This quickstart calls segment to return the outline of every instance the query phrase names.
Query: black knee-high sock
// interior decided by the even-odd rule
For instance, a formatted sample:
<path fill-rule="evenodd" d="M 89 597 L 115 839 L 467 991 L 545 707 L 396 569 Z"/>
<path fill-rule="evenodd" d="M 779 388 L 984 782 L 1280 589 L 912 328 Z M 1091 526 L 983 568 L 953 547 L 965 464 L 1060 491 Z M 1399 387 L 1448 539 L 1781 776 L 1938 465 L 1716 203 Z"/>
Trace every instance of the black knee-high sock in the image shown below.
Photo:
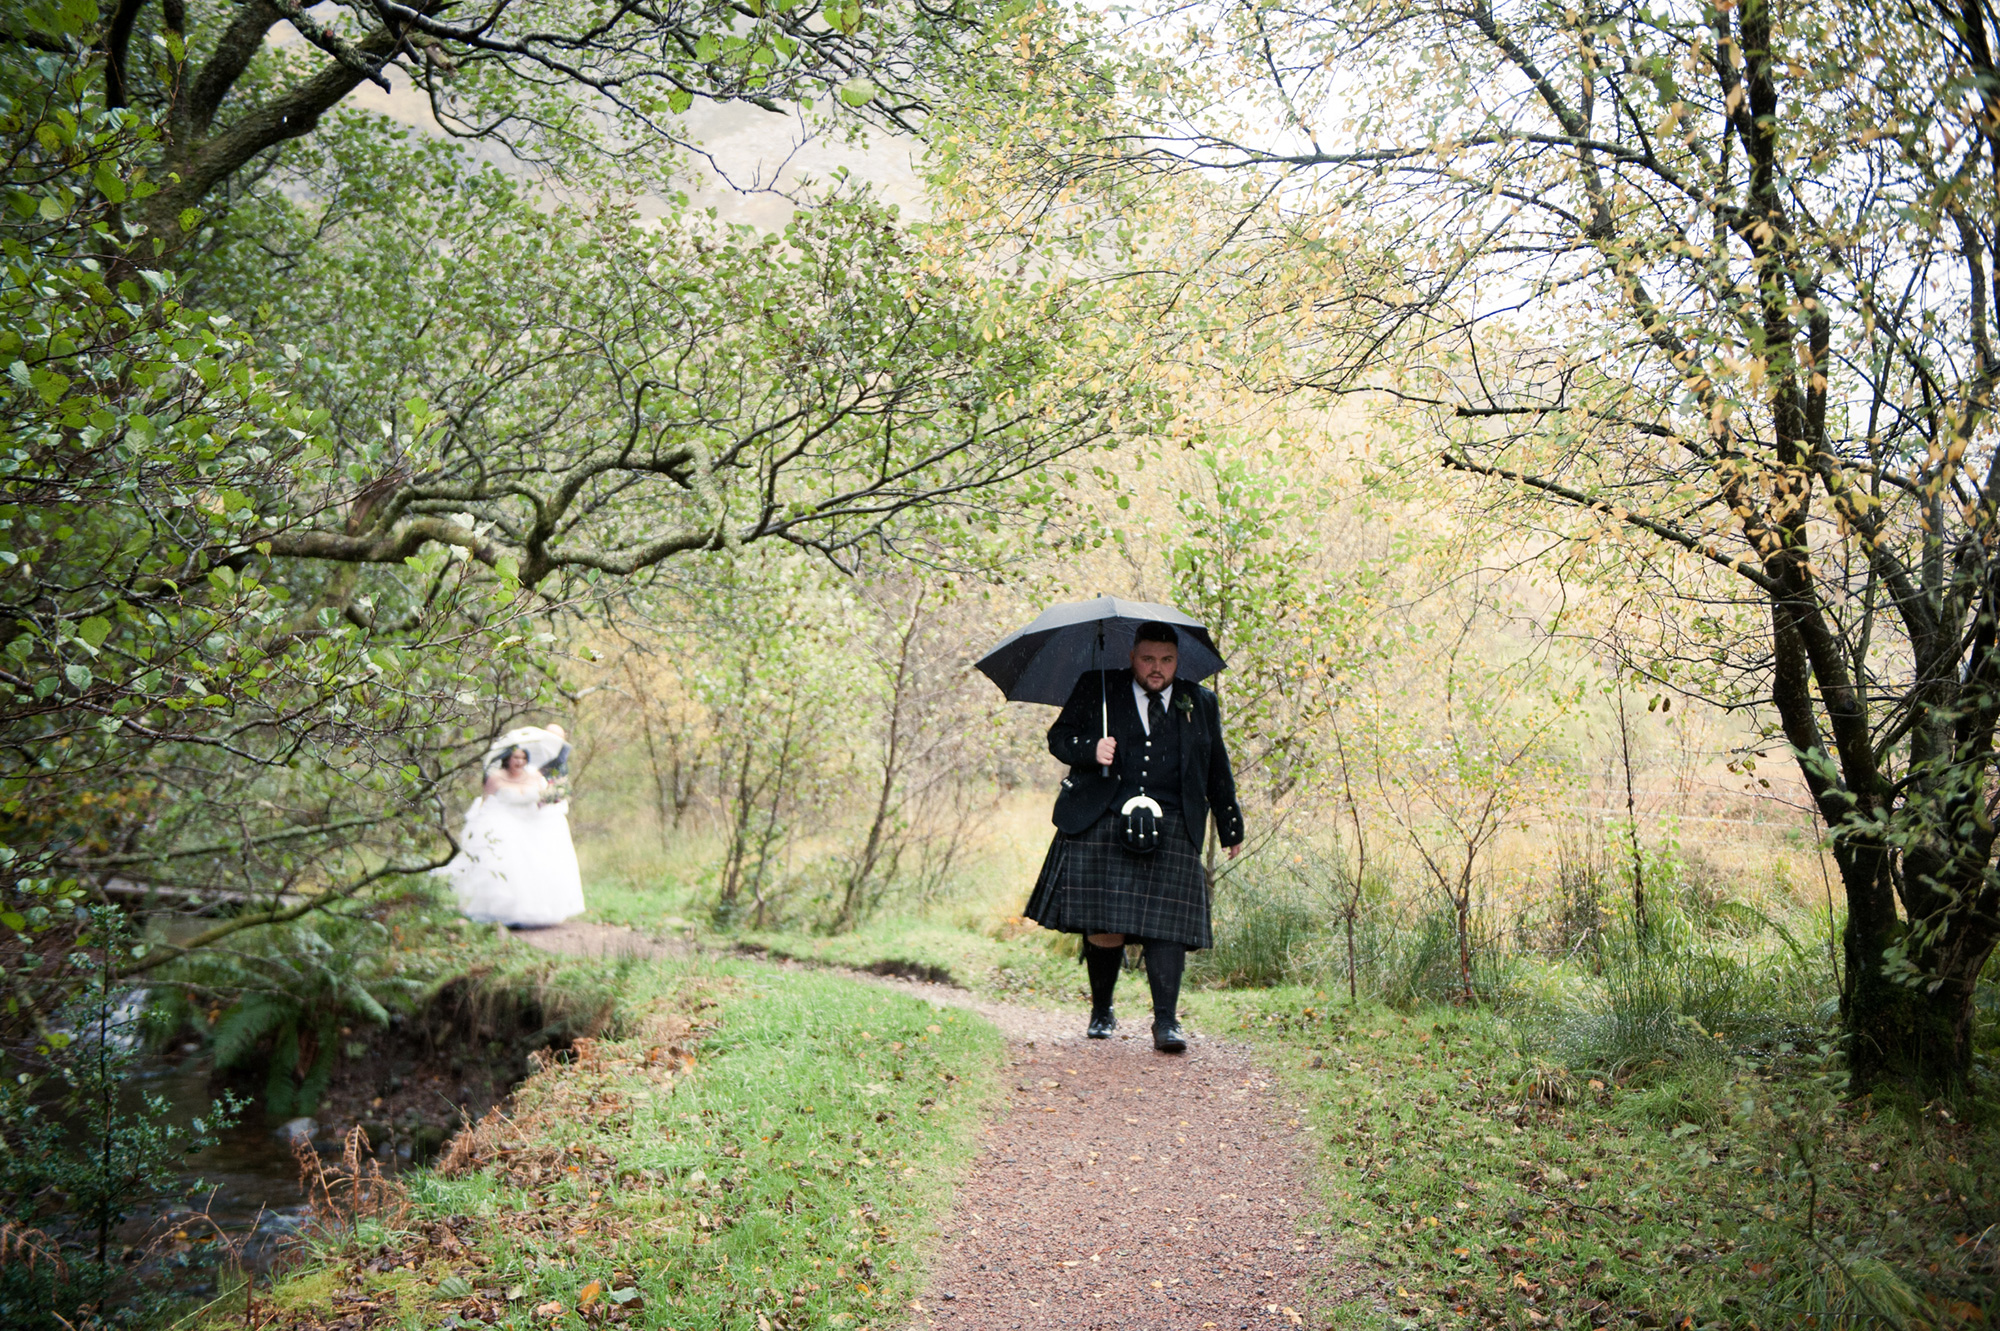
<path fill-rule="evenodd" d="M 1177 1002 L 1184 970 L 1187 947 L 1181 943 L 1150 940 L 1144 944 L 1145 963 L 1151 990 L 1155 1021 L 1166 1022 L 1177 1021 Z"/>
<path fill-rule="evenodd" d="M 1114 992 L 1123 958 L 1123 947 L 1102 947 L 1085 942 L 1085 954 L 1091 989 L 1093 1012 L 1097 1014 L 1107 1013 L 1112 1009 Z"/>

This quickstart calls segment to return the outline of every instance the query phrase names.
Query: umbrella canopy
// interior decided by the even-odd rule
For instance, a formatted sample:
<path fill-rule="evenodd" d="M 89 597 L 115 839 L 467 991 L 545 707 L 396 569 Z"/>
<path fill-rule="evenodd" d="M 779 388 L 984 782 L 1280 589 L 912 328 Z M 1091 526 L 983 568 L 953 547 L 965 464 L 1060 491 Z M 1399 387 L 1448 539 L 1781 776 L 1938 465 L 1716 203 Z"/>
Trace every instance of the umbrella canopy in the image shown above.
<path fill-rule="evenodd" d="M 544 770 L 565 760 L 570 750 L 570 743 L 561 735 L 542 727 L 522 727 L 507 732 L 494 740 L 487 749 L 482 764 L 488 769 L 497 766 L 508 749 L 517 747 L 526 752 L 531 767 Z"/>
<path fill-rule="evenodd" d="M 1142 624 L 1155 620 L 1176 626 L 1180 639 L 1177 675 L 1196 682 L 1227 668 L 1205 627 L 1172 606 L 1100 596 L 1091 600 L 1053 605 L 1024 628 L 1008 636 L 977 663 L 977 668 L 997 685 L 1009 700 L 1064 706 L 1080 677 L 1087 671 L 1123 666 L 1132 647 L 1135 630 Z"/>

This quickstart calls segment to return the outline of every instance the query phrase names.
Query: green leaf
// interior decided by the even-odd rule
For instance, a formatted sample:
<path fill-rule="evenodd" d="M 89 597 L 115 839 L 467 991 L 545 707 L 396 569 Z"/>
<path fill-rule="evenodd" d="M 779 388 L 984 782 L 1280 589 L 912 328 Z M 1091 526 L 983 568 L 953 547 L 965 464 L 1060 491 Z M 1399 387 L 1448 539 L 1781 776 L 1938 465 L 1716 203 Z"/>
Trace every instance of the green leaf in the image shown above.
<path fill-rule="evenodd" d="M 83 621 L 77 628 L 77 636 L 94 649 L 100 648 L 108 636 L 112 626 L 108 620 L 100 616 L 91 616 Z"/>
<path fill-rule="evenodd" d="M 75 689 L 82 690 L 87 689 L 93 681 L 92 672 L 86 667 L 80 664 L 69 664 L 64 667 L 64 676 Z"/>
<path fill-rule="evenodd" d="M 53 405 L 60 401 L 66 393 L 72 382 L 69 377 L 47 369 L 37 369 L 32 372 L 32 378 L 36 390 L 46 403 Z"/>
<path fill-rule="evenodd" d="M 667 100 L 670 108 L 676 114 L 684 113 L 691 107 L 693 100 L 692 93 L 684 89 L 677 89 L 670 93 Z"/>
<path fill-rule="evenodd" d="M 865 105 L 879 94 L 879 89 L 869 80 L 862 78 L 856 78 L 842 85 L 839 90 L 840 99 L 849 107 L 859 107 Z"/>
<path fill-rule="evenodd" d="M 16 931 L 25 931 L 27 924 L 26 918 L 17 912 L 7 911 L 0 913 L 0 926 Z"/>

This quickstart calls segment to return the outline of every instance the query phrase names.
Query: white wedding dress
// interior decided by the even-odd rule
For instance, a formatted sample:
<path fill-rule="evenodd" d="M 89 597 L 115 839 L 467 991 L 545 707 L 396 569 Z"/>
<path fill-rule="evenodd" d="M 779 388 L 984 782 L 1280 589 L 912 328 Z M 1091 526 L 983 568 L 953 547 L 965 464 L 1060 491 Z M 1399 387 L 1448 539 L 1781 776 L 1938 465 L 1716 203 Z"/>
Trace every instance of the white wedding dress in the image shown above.
<path fill-rule="evenodd" d="M 567 803 L 541 804 L 537 790 L 502 786 L 493 793 L 478 797 L 468 811 L 459 854 L 440 873 L 450 881 L 462 913 L 474 921 L 533 927 L 557 924 L 585 910 L 579 870 L 567 820 Z"/>

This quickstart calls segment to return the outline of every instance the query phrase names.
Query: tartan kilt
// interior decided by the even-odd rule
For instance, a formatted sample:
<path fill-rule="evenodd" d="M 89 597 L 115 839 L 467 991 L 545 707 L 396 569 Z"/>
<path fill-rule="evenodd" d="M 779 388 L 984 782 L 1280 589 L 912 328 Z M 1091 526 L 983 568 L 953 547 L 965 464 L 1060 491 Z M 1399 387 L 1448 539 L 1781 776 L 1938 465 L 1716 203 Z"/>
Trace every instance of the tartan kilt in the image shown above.
<path fill-rule="evenodd" d="M 1181 943 L 1195 950 L 1212 947 L 1209 895 L 1199 852 L 1186 838 L 1177 813 L 1161 821 L 1159 846 L 1150 854 L 1135 854 L 1125 849 L 1118 835 L 1118 815 L 1108 812 L 1078 836 L 1055 835 L 1023 916 L 1051 930 L 1075 933 L 1121 933 L 1131 938 Z"/>

